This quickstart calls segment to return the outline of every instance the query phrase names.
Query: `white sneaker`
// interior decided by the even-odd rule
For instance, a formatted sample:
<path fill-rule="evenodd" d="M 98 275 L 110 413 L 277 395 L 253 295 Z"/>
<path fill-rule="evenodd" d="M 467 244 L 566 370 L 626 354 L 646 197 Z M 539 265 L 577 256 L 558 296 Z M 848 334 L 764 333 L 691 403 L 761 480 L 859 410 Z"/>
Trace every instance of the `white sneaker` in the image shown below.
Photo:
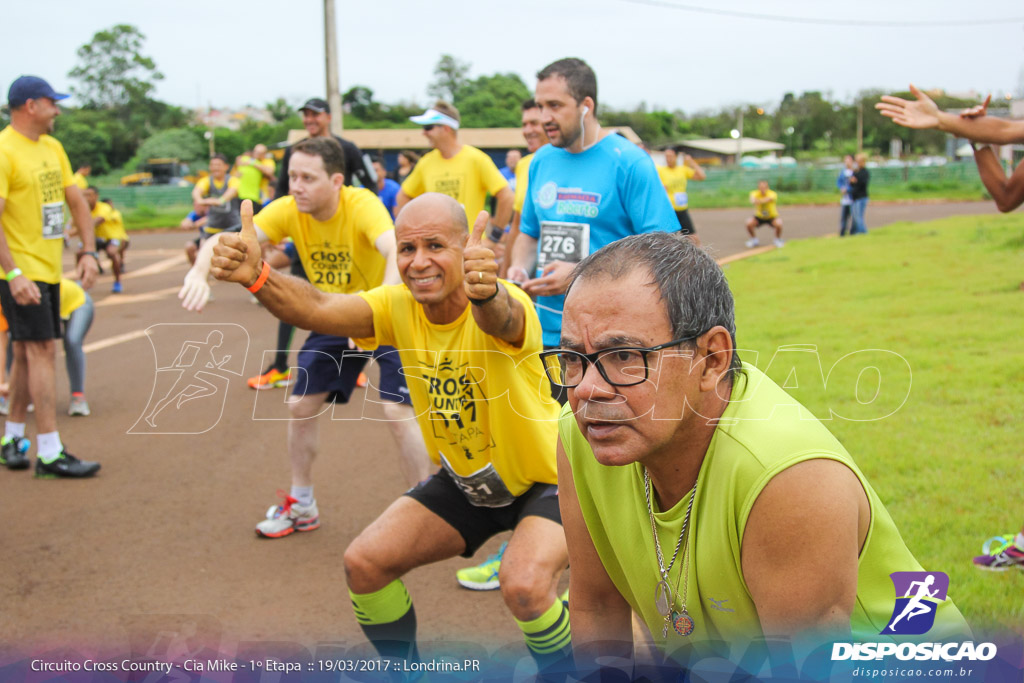
<path fill-rule="evenodd" d="M 745 246 L 748 248 L 752 248 L 759 247 L 760 243 L 758 238 L 755 237 L 750 239 L 745 242 Z"/>
<path fill-rule="evenodd" d="M 89 416 L 91 413 L 89 406 L 84 396 L 72 396 L 69 404 L 68 413 L 69 416 Z"/>
<path fill-rule="evenodd" d="M 278 538 L 286 536 L 298 531 L 309 531 L 317 529 L 320 525 L 317 505 L 315 499 L 309 506 L 304 506 L 290 496 L 284 496 L 284 502 L 279 505 L 272 506 L 268 511 L 266 519 L 257 524 L 256 529 L 257 535 L 267 538 Z"/>
<path fill-rule="evenodd" d="M 780 238 L 775 238 L 773 241 L 774 246 L 777 248 L 782 248 L 784 245 L 784 241 Z"/>

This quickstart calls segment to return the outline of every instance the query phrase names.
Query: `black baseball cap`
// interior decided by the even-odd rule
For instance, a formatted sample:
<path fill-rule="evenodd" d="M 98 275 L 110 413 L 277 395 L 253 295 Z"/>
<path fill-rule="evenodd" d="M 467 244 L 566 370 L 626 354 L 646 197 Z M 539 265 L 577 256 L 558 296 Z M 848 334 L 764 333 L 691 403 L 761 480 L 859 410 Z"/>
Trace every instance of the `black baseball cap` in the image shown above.
<path fill-rule="evenodd" d="M 67 98 L 70 95 L 55 92 L 48 82 L 41 78 L 33 76 L 21 76 L 11 84 L 8 95 L 8 103 L 10 107 L 19 107 L 30 99 L 48 98 L 55 101 Z"/>
<path fill-rule="evenodd" d="M 320 98 L 310 98 L 299 108 L 299 112 L 307 109 L 318 113 L 323 113 L 325 112 L 330 113 L 330 108 L 327 102 Z"/>

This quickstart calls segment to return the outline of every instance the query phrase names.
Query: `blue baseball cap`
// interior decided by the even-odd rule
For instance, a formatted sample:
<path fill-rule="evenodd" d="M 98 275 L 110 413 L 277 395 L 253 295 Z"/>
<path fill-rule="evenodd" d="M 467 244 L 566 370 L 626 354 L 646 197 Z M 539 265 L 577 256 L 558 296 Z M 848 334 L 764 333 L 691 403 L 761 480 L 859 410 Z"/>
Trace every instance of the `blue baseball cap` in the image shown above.
<path fill-rule="evenodd" d="M 29 99 L 49 98 L 55 101 L 61 100 L 69 97 L 69 95 L 55 92 L 48 82 L 41 78 L 33 76 L 21 76 L 11 84 L 8 94 L 8 103 L 10 107 L 18 107 L 24 104 Z"/>

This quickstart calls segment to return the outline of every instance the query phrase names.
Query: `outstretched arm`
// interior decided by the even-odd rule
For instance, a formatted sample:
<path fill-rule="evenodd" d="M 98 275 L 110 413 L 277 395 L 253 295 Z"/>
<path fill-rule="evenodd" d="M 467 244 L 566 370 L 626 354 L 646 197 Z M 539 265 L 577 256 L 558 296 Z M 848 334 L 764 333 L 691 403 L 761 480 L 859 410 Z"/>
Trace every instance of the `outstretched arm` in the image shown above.
<path fill-rule="evenodd" d="M 941 111 L 933 100 L 911 83 L 910 90 L 916 99 L 912 101 L 893 96 L 885 95 L 875 106 L 882 114 L 902 126 L 915 129 L 938 129 L 951 134 L 978 142 L 997 144 L 1010 144 L 1024 141 L 1024 122 L 1000 119 L 987 116 L 962 116 Z"/>
<path fill-rule="evenodd" d="M 373 311 L 364 299 L 355 295 L 324 293 L 303 280 L 267 268 L 269 273 L 263 285 L 254 294 L 267 310 L 284 322 L 306 329 L 337 336 L 363 338 L 374 336 Z M 253 287 L 261 276 L 264 268 L 260 245 L 252 218 L 252 204 L 247 199 L 242 206 L 242 232 L 224 234 L 215 248 L 211 263 L 213 276 L 218 279 L 242 284 L 247 287 Z"/>

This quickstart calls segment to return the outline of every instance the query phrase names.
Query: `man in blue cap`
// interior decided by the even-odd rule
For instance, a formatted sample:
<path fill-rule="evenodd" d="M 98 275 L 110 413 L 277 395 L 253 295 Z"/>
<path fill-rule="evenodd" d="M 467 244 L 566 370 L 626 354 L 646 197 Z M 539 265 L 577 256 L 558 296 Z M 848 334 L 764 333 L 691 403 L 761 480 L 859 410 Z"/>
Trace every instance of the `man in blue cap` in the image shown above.
<path fill-rule="evenodd" d="M 82 461 L 67 452 L 60 439 L 56 424 L 55 340 L 60 338 L 60 286 L 64 230 L 64 201 L 68 203 L 83 244 L 84 257 L 79 260 L 77 277 L 85 288 L 91 287 L 99 270 L 89 206 L 74 180 L 70 162 L 60 142 L 50 136 L 59 110 L 56 102 L 69 96 L 55 92 L 44 79 L 24 75 L 12 83 L 8 96 L 12 123 L 0 133 L 0 224 L 4 233 L 0 243 L 0 265 L 5 275 L 0 281 L 0 305 L 8 322 L 13 346 L 13 363 L 10 380 L 10 410 L 0 448 L 0 463 L 13 470 L 27 468 L 29 443 L 25 436 L 28 402 L 34 402 L 38 444 L 35 475 L 42 478 L 92 476 L 100 467 L 99 463 Z"/>

